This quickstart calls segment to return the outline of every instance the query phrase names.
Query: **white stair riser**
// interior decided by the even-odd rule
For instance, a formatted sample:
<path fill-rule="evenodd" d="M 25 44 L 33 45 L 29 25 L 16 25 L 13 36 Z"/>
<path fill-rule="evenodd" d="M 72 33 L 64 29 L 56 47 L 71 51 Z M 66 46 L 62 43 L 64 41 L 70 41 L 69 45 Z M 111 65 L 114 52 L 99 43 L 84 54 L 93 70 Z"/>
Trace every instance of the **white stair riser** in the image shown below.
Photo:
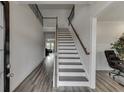
<path fill-rule="evenodd" d="M 65 52 L 72 53 L 77 53 L 77 50 L 58 50 L 58 52 L 60 52 L 67 53 Z"/>
<path fill-rule="evenodd" d="M 59 54 L 58 57 L 79 57 L 79 55 L 77 54 Z"/>
<path fill-rule="evenodd" d="M 61 56 L 70 57 L 79 57 L 79 54 L 60 54 L 57 56 Z"/>
<path fill-rule="evenodd" d="M 70 49 L 68 50 L 75 49 L 77 48 L 73 47 L 69 48 L 71 47 L 62 47 L 57 49 L 64 49 L 62 50 L 66 49 Z"/>
<path fill-rule="evenodd" d="M 72 35 L 69 33 L 58 33 L 58 35 Z"/>
<path fill-rule="evenodd" d="M 61 43 L 57 44 L 60 45 L 76 45 L 73 43 L 68 44 L 70 43 L 63 43 L 65 44 Z"/>
<path fill-rule="evenodd" d="M 59 72 L 59 76 L 86 76 L 85 71 L 84 73 L 82 72 Z"/>
<path fill-rule="evenodd" d="M 89 82 L 72 82 L 64 81 L 60 82 L 59 80 L 58 84 L 58 88 L 60 86 L 89 86 Z"/>
<path fill-rule="evenodd" d="M 68 31 L 66 32 L 58 32 L 58 34 L 60 34 L 71 33 Z"/>
<path fill-rule="evenodd" d="M 58 59 L 58 62 L 80 62 L 80 59 Z"/>
<path fill-rule="evenodd" d="M 64 42 L 75 43 L 72 41 L 58 41 L 58 43 L 64 43 Z"/>
<path fill-rule="evenodd" d="M 83 66 L 81 65 L 59 65 L 59 68 L 68 69 L 83 69 Z"/>
<path fill-rule="evenodd" d="M 62 38 L 66 39 L 67 38 L 72 38 L 72 36 L 57 36 L 57 38 Z M 64 37 L 65 37 L 66 38 L 64 38 Z"/>
<path fill-rule="evenodd" d="M 70 48 L 68 49 L 73 48 L 77 48 L 74 46 L 60 46 L 57 48 Z"/>

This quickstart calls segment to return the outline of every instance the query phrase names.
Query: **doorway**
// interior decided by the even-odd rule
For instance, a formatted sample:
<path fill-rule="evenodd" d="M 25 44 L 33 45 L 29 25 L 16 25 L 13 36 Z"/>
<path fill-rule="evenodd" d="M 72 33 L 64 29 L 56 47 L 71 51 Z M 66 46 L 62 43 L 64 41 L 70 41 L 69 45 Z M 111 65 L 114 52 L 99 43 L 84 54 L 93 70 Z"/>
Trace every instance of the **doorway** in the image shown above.
<path fill-rule="evenodd" d="M 55 51 L 55 32 L 46 32 L 44 33 L 45 39 L 45 55 L 46 57 L 50 55 L 49 54 L 56 52 Z"/>
<path fill-rule="evenodd" d="M 52 39 L 47 39 L 45 43 L 46 43 L 45 46 L 46 52 L 45 53 L 47 57 L 49 54 L 54 52 L 54 40 Z"/>
<path fill-rule="evenodd" d="M 0 90 L 1 92 L 6 91 L 4 92 L 9 92 L 10 86 L 9 84 L 10 80 L 10 73 L 9 75 L 10 71 L 9 56 L 9 2 L 5 1 L 6 2 L 2 1 L 4 2 L 0 2 Z"/>

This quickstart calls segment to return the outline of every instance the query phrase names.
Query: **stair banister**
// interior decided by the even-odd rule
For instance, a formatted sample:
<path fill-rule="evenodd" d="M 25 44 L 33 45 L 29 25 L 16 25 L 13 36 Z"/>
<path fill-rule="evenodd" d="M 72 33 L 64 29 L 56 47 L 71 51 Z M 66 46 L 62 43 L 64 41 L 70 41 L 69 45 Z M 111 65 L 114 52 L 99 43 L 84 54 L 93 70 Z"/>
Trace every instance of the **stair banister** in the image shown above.
<path fill-rule="evenodd" d="M 75 6 L 73 6 L 73 7 L 70 14 L 68 18 L 69 24 L 72 28 L 80 43 L 86 55 L 87 55 L 91 54 L 88 52 L 86 47 L 85 47 L 78 34 L 76 31 L 76 30 L 71 22 L 74 16 L 74 14 Z M 70 21 L 70 19 L 71 19 L 71 20 Z"/>

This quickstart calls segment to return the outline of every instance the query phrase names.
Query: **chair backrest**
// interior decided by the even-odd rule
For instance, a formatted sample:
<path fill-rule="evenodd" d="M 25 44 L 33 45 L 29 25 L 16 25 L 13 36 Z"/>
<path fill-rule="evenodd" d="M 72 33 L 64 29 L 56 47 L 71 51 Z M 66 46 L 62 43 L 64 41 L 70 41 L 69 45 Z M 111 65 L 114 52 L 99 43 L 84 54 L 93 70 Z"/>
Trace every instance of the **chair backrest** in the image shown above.
<path fill-rule="evenodd" d="M 107 59 L 109 66 L 113 68 L 115 65 L 114 66 L 113 61 L 116 62 L 118 60 L 120 60 L 116 55 L 114 51 L 112 50 L 105 50 L 105 55 Z"/>

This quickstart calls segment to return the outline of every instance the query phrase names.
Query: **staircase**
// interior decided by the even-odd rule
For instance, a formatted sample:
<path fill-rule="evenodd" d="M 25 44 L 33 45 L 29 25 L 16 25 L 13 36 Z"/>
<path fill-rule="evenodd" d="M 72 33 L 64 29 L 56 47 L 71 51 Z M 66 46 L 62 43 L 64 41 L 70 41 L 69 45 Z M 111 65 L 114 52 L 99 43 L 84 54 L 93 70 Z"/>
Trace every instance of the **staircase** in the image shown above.
<path fill-rule="evenodd" d="M 88 86 L 88 81 L 84 67 L 83 62 L 81 62 L 79 53 L 78 52 L 77 48 L 74 41 L 73 36 L 69 30 L 64 28 L 62 29 L 58 29 L 57 34 L 57 52 L 58 50 L 57 55 L 57 87 L 64 86 Z"/>

